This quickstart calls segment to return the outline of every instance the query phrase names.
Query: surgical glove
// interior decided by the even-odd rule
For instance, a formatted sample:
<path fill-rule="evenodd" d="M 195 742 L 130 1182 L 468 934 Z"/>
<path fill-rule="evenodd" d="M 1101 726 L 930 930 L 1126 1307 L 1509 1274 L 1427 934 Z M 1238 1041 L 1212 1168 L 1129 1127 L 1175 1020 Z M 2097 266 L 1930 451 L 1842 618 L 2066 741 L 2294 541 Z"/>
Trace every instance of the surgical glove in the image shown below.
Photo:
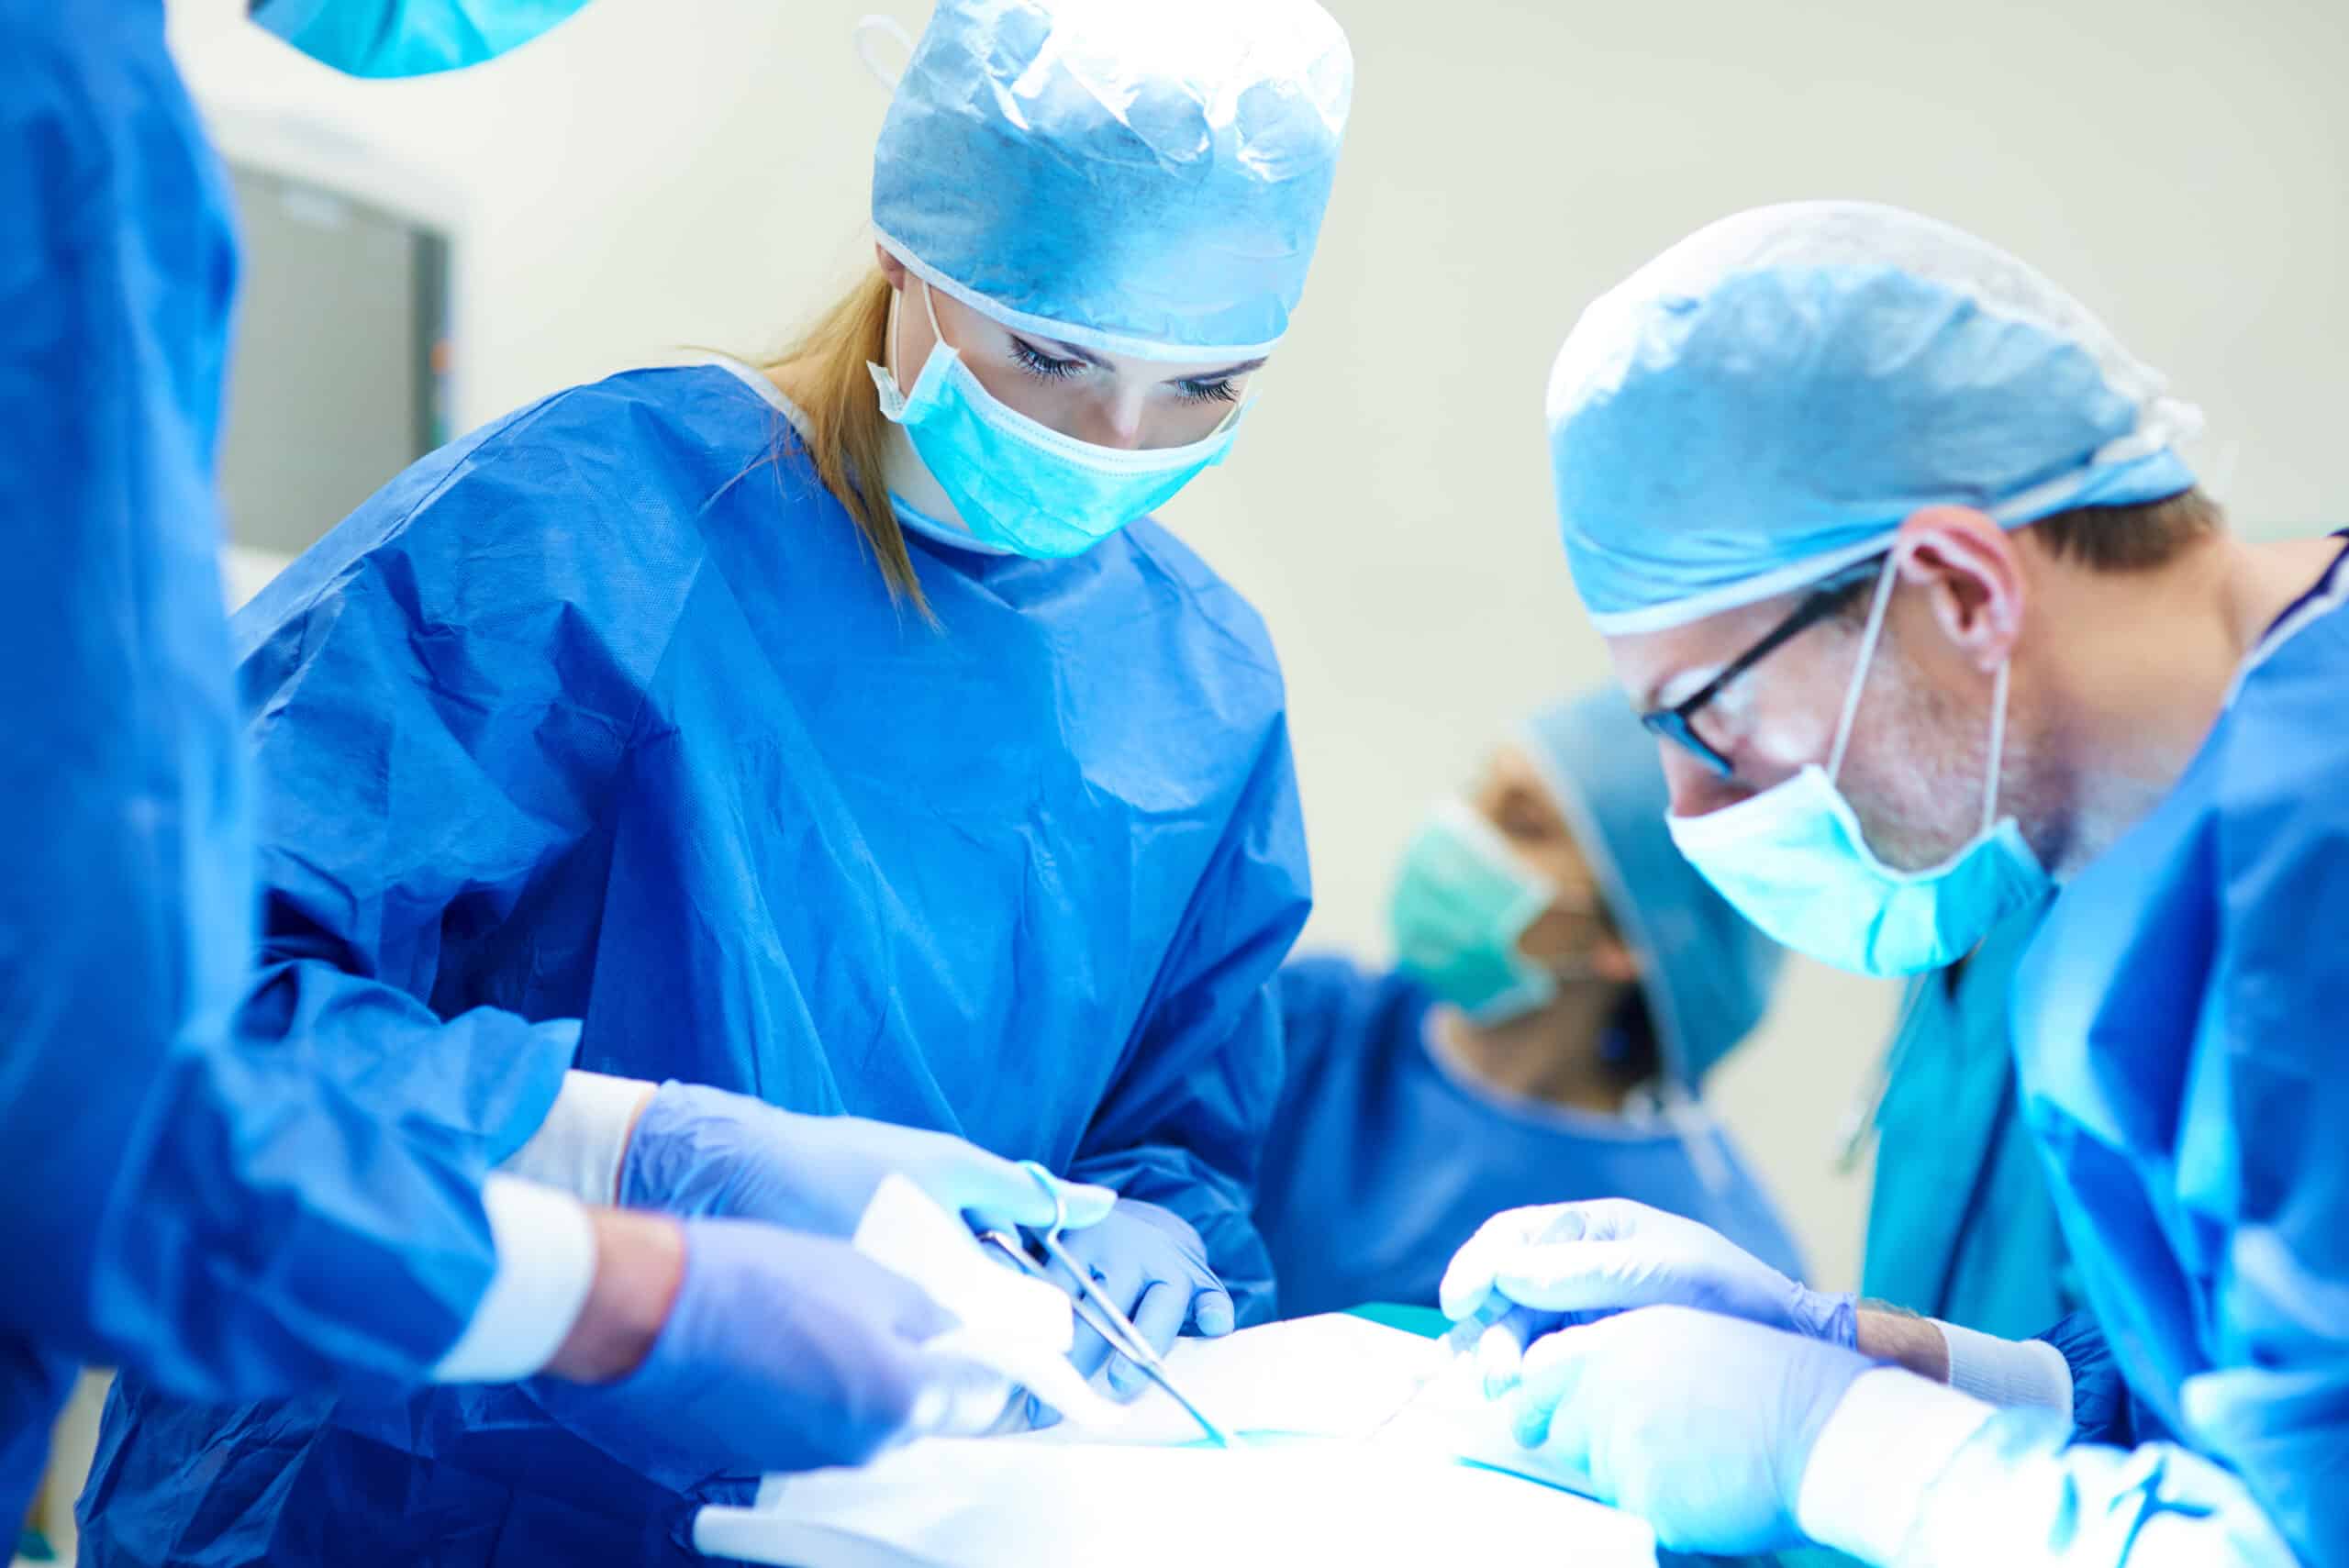
<path fill-rule="evenodd" d="M 1794 1520 L 1805 1468 L 1820 1431 L 1854 1381 L 1876 1364 L 1850 1350 L 1743 1321 L 1681 1307 L 1657 1306 L 1549 1334 L 1530 1348 L 1508 1411 L 1517 1441 L 1539 1453 L 1559 1480 L 1649 1520 L 1666 1548 L 1710 1553 L 1767 1552 L 1804 1540 Z"/>
<path fill-rule="evenodd" d="M 1454 1320 L 1475 1318 L 1490 1324 L 1476 1347 L 1488 1394 L 1508 1388 L 1525 1347 L 1542 1334 L 1636 1307 L 1666 1305 L 1692 1307 L 1850 1348 L 1855 1344 L 1857 1315 L 1854 1296 L 1814 1292 L 1762 1262 L 1702 1224 L 1629 1200 L 1606 1199 L 1508 1210 L 1487 1221 L 1454 1256 L 1439 1288 L 1442 1307 Z"/>
<path fill-rule="evenodd" d="M 669 1082 L 662 1084 L 640 1113 L 619 1165 L 618 1203 L 680 1215 L 757 1219 L 824 1236 L 852 1236 L 881 1179 L 893 1173 L 905 1174 L 948 1211 L 965 1213 L 981 1229 L 1044 1228 L 1055 1220 L 1052 1198 L 1027 1169 L 951 1135 L 845 1116 L 816 1116 L 785 1111 L 753 1097 L 706 1086 Z M 1109 1212 L 1117 1195 L 1108 1188 L 1060 1183 L 1071 1230 L 1096 1225 Z"/>
<path fill-rule="evenodd" d="M 925 1348 L 957 1321 L 922 1289 L 837 1240 L 798 1234 L 763 1224 L 715 1219 L 685 1221 L 685 1269 L 674 1301 L 641 1364 L 617 1382 L 591 1385 L 537 1379 L 533 1396 L 569 1425 L 645 1473 L 683 1487 L 715 1474 L 746 1474 L 861 1462 L 898 1441 L 932 1432 L 976 1433 L 999 1416 L 1010 1392 L 1007 1379 L 956 1356 Z"/>
<path fill-rule="evenodd" d="M 1230 1333 L 1236 1323 L 1234 1304 L 1209 1266 L 1204 1243 L 1190 1224 L 1165 1208 L 1142 1201 L 1120 1198 L 1101 1224 L 1062 1239 L 1066 1252 L 1089 1270 L 1100 1291 L 1123 1311 L 1150 1347 L 1163 1356 L 1186 1327 L 1209 1339 Z M 1072 1360 L 1088 1377 L 1107 1362 L 1107 1386 L 1122 1398 L 1137 1393 L 1147 1380 L 1138 1366 L 1112 1348 L 1080 1318 Z M 1078 1284 L 1055 1262 L 1051 1276 L 1074 1297 Z"/>

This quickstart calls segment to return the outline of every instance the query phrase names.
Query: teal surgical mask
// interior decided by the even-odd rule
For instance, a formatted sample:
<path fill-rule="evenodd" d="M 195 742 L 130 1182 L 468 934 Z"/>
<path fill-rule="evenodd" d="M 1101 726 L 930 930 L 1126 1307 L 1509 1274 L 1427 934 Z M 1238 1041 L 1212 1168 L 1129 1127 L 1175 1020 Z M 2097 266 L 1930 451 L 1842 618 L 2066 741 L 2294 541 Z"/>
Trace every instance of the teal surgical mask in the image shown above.
<path fill-rule="evenodd" d="M 2009 670 L 2003 663 L 1997 672 L 1981 829 L 1964 848 L 1940 865 L 1911 873 L 1888 867 L 1870 850 L 1855 814 L 1836 785 L 1870 661 L 1879 639 L 1897 566 L 1888 559 L 1874 602 L 1827 765 L 1808 764 L 1795 776 L 1750 798 L 1699 817 L 1668 818 L 1673 838 L 1687 858 L 1748 918 L 1781 943 L 1844 969 L 1878 976 L 1909 975 L 1944 966 L 1969 951 L 2005 917 L 2041 899 L 2051 882 L 2011 817 L 1997 818 L 1996 807 L 2008 706 Z"/>
<path fill-rule="evenodd" d="M 902 391 L 890 368 L 869 364 L 885 417 L 899 425 L 973 536 L 985 543 L 1036 559 L 1059 559 L 1079 554 L 1169 500 L 1203 470 L 1224 461 L 1247 406 L 1243 403 L 1207 438 L 1182 447 L 1134 450 L 1102 447 L 1064 435 L 1006 406 L 990 394 L 939 331 L 933 301 L 926 281 L 922 285 L 934 343 L 909 395 Z M 893 317 L 891 359 L 897 358 Z"/>
<path fill-rule="evenodd" d="M 1562 896 L 1558 885 L 1518 858 L 1499 832 L 1463 801 L 1441 803 L 1406 850 L 1390 904 L 1391 929 L 1401 967 L 1479 1024 L 1496 1024 L 1533 1012 L 1555 997 L 1561 981 L 1585 977 L 1581 969 L 1566 974 L 1533 962 L 1518 952 L 1518 944 L 1527 929 Z"/>

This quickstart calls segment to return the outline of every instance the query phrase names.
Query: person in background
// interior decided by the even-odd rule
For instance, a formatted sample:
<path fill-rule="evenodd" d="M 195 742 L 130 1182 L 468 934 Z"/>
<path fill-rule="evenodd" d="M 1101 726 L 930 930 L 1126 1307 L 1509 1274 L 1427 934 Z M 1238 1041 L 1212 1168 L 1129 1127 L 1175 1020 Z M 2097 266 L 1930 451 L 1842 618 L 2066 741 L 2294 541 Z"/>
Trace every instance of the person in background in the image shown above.
<path fill-rule="evenodd" d="M 219 583 L 215 462 L 237 261 L 224 178 L 167 50 L 161 0 L 0 0 L 0 517 L 9 525 L 11 561 L 0 586 L 0 1133 L 12 1156 L 0 1238 L 11 1267 L 0 1298 L 0 1520 L 20 1519 L 74 1362 L 104 1362 L 190 1399 L 224 1401 L 340 1385 L 522 1379 L 611 1385 L 593 1396 L 612 1418 L 677 1427 L 709 1463 L 740 1468 L 854 1461 L 920 1427 L 946 1422 L 971 1370 L 924 1349 L 952 1321 L 924 1294 L 836 1240 L 738 1222 L 619 1213 L 608 1186 L 580 1198 L 493 1170 L 496 1137 L 527 1138 L 565 1063 L 495 1085 L 468 1084 L 398 1051 L 342 1062 L 309 1049 L 324 1019 L 279 984 L 239 1010 L 253 973 L 255 871 Z M 944 1202 L 1050 1212 L 1018 1167 L 939 1135 L 840 1125 L 707 1161 L 845 1207 L 900 1166 Z M 368 1106 L 375 1084 L 405 1075 L 436 1089 L 384 1116 Z"/>
<path fill-rule="evenodd" d="M 1620 694 L 1610 688 L 1535 713 L 1517 739 L 1497 747 L 1466 798 L 1441 804 L 1405 851 L 1388 912 L 1399 965 L 1375 975 L 1339 957 L 1299 958 L 1282 970 L 1280 994 L 1287 1060 L 1281 1102 L 1265 1147 L 1257 1210 L 1288 1315 L 1379 1302 L 1434 1306 L 1445 1262 L 1484 1219 L 1505 1207 L 1573 1198 L 1626 1196 L 1703 1220 L 1792 1276 L 1802 1273 L 1798 1250 L 1765 1189 L 1698 1101 L 1705 1074 L 1753 1030 L 1767 1008 L 1782 953 L 1689 868 L 1664 830 L 1665 784 L 1652 743 Z"/>
<path fill-rule="evenodd" d="M 1447 1310 L 1491 1325 L 1479 1350 L 1520 1440 L 1685 1549 L 1771 1550 L 1807 1537 L 1876 1563 L 2349 1565 L 2349 1076 L 2338 1070 L 2349 976 L 2327 943 L 2349 920 L 2349 735 L 2339 700 L 2349 665 L 2349 549 L 2341 536 L 2255 542 L 2234 537 L 2178 450 L 2200 418 L 2077 301 L 2016 257 L 1944 223 L 1876 204 L 1820 201 L 1740 213 L 1686 239 L 1586 309 L 1553 367 L 1548 412 L 1561 517 L 1575 585 L 1664 755 L 1676 841 L 1724 895 L 1789 944 L 1860 973 L 1905 975 L 1945 966 L 2057 890 L 2016 975 L 2010 1018 L 2021 1103 L 2107 1357 L 2136 1410 L 2117 1442 L 2077 1441 L 2078 1361 L 2050 1341 L 2010 1341 L 1806 1291 L 1702 1227 L 1650 1210 L 1594 1224 L 1573 1207 L 1501 1216 L 1463 1249 L 1442 1287 Z"/>
<path fill-rule="evenodd" d="M 819 1179 L 843 1159 L 821 1132 L 887 1122 L 1046 1166 L 1115 1195 L 1065 1246 L 1158 1348 L 1269 1315 L 1272 1276 L 1250 1213 L 1257 1149 L 1279 1090 L 1275 974 L 1309 906 L 1279 663 L 1254 610 L 1149 515 L 1232 449 L 1256 369 L 1279 348 L 1302 292 L 1335 172 L 1353 84 L 1345 35 L 1311 0 L 942 0 L 911 53 L 872 154 L 875 265 L 767 369 L 729 361 L 630 372 L 541 399 L 413 464 L 261 592 L 234 624 L 262 797 L 263 1025 L 343 1073 L 371 1123 L 430 1119 L 524 1171 L 635 1203 L 829 1228 L 852 1213 Z M 741 1473 L 693 1453 L 682 1423 L 615 1419 L 562 1388 L 344 1389 L 294 1400 L 196 1405 L 132 1377 L 117 1382 L 84 1505 L 90 1564 L 691 1562 L 686 1522 L 698 1500 L 742 1496 Z M 1143 1380 L 1088 1336 L 1077 1364 L 1124 1392 Z M 718 1155 L 807 1147 L 747 1174 Z"/>

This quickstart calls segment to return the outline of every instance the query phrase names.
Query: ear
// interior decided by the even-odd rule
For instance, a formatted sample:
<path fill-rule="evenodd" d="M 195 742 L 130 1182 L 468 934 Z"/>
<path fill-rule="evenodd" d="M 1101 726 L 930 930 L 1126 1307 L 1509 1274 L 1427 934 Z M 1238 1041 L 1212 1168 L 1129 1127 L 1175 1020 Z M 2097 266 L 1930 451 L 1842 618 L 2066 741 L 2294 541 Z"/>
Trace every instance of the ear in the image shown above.
<path fill-rule="evenodd" d="M 1931 613 L 1954 649 L 1969 663 L 1987 673 L 2008 660 L 2020 635 L 2025 605 L 2024 575 L 2019 552 L 2006 530 L 1983 512 L 1964 506 L 1934 506 L 1913 512 L 1899 528 L 1895 543 L 1901 580 L 1924 590 Z"/>
<path fill-rule="evenodd" d="M 907 284 L 907 270 L 902 261 L 877 241 L 874 246 L 876 260 L 880 270 L 894 288 L 902 291 Z"/>

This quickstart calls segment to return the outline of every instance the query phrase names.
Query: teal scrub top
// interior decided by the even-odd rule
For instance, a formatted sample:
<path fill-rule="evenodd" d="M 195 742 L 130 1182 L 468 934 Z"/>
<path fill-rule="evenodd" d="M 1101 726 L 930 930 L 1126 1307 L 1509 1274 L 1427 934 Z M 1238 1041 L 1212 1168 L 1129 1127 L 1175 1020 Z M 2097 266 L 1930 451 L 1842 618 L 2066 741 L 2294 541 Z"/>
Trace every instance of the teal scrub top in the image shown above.
<path fill-rule="evenodd" d="M 2049 906 L 2043 903 L 2004 921 L 1966 960 L 1916 981 L 1889 1054 L 1889 1079 L 1875 1118 L 1878 1140 L 1863 1271 L 1863 1295 L 1983 1332 L 2017 1340 L 2041 1335 L 2081 1303 L 2036 1146 L 2019 1115 L 2008 1006 L 2014 973 Z"/>

